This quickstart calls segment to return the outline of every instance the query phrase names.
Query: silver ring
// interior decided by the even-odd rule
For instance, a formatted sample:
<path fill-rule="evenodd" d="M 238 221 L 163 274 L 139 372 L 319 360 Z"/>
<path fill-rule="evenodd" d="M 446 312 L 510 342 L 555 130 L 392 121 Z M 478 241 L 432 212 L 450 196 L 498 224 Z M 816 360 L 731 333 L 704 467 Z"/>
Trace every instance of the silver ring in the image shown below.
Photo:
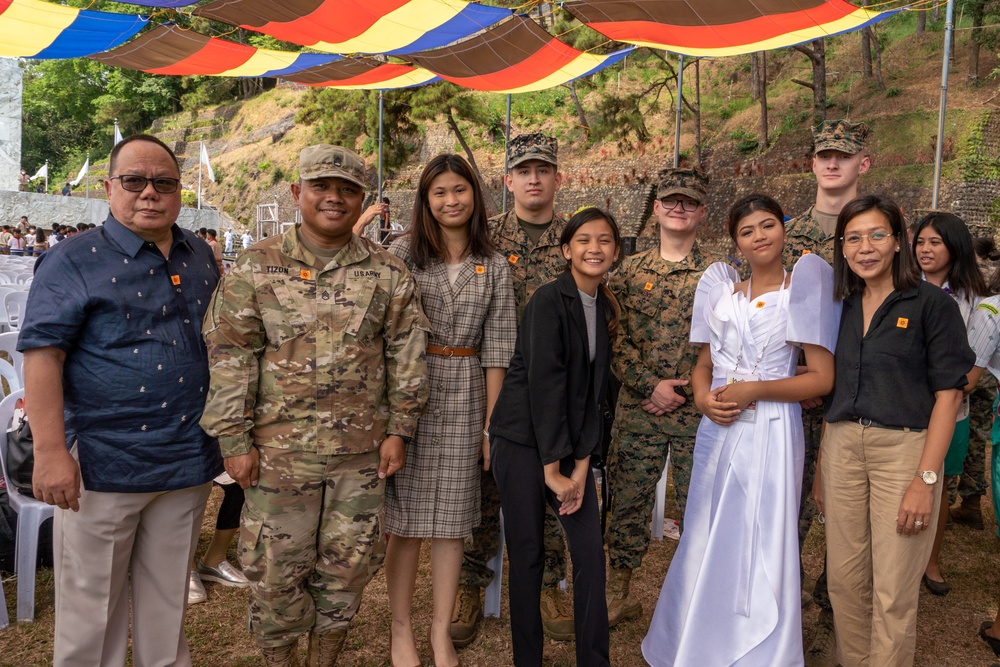
<path fill-rule="evenodd" d="M 919 520 L 914 522 L 914 526 L 918 527 L 922 527 L 924 524 L 924 522 Z"/>

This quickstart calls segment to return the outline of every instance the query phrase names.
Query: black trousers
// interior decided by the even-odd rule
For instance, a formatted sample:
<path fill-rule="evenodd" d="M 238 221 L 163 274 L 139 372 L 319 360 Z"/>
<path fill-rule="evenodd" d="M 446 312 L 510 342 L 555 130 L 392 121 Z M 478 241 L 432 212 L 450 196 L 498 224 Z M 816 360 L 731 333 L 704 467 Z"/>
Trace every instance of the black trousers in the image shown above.
<path fill-rule="evenodd" d="M 577 667 L 609 667 L 609 628 L 605 593 L 606 573 L 596 489 L 592 476 L 588 475 L 582 505 L 574 514 L 558 515 L 559 501 L 545 485 L 542 465 L 537 449 L 512 443 L 500 437 L 493 437 L 491 464 L 499 488 L 504 518 L 509 567 L 508 587 L 514 660 L 515 667 L 541 667 L 543 652 L 543 630 L 539 606 L 544 564 L 543 529 L 546 503 L 555 509 L 564 531 L 572 562 Z M 561 462 L 561 472 L 568 477 L 573 469 L 573 460 L 566 459 Z"/>

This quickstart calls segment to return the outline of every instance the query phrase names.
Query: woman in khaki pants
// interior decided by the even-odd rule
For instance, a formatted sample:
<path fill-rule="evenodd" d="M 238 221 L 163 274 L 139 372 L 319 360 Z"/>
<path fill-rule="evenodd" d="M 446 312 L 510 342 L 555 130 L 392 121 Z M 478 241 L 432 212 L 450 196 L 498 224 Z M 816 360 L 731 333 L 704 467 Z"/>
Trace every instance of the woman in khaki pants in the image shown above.
<path fill-rule="evenodd" d="M 836 382 L 826 408 L 826 428 L 821 448 L 820 472 L 814 492 L 825 516 L 830 597 L 833 608 L 839 661 L 845 667 L 889 667 L 913 665 L 920 580 L 932 546 L 940 493 L 942 463 L 952 435 L 966 377 L 975 360 L 957 303 L 941 289 L 922 280 L 906 240 L 903 214 L 890 199 L 869 195 L 850 202 L 839 215 L 835 239 L 834 268 L 835 295 L 844 301 L 836 358 Z"/>

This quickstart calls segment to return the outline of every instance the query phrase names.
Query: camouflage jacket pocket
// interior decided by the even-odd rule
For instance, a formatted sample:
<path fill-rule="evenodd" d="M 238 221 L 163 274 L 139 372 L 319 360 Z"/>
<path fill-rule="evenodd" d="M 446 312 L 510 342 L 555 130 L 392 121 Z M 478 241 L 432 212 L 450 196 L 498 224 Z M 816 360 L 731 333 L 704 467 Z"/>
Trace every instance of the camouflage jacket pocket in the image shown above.
<path fill-rule="evenodd" d="M 283 281 L 272 281 L 270 285 L 274 295 L 274 303 L 265 303 L 262 298 L 261 312 L 268 345 L 277 350 L 289 341 L 304 336 L 313 330 L 316 324 L 315 303 L 315 288 L 305 284 L 290 285 Z"/>

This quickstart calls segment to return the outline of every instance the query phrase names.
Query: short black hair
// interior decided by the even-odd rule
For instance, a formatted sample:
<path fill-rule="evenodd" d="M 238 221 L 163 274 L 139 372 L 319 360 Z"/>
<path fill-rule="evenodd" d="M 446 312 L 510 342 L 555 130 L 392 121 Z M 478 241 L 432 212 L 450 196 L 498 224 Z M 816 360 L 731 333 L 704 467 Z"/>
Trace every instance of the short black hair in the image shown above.
<path fill-rule="evenodd" d="M 165 150 L 170 156 L 177 169 L 178 176 L 181 172 L 179 163 L 174 151 L 163 142 L 155 136 L 143 134 L 137 134 L 125 138 L 114 147 L 110 155 L 108 171 L 109 177 L 115 176 L 115 165 L 118 156 L 123 147 L 131 143 L 138 141 L 144 141 L 156 144 Z"/>

